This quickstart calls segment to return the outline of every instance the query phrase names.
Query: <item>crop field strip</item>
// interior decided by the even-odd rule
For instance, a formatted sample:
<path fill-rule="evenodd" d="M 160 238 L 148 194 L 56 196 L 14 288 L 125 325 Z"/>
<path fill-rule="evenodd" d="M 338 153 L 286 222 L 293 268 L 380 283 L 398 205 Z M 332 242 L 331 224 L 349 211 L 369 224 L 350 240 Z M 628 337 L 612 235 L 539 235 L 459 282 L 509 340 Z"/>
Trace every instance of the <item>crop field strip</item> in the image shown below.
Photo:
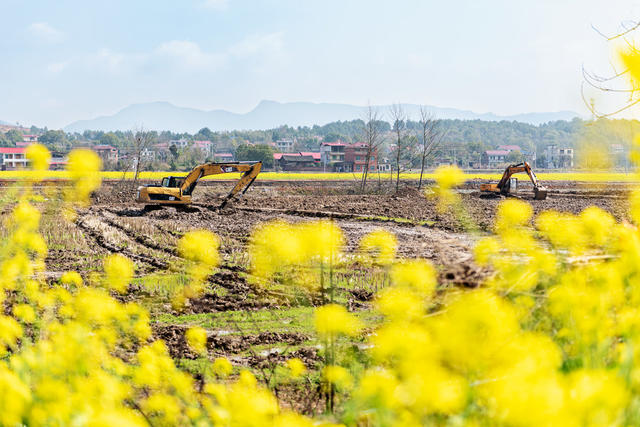
<path fill-rule="evenodd" d="M 595 182 L 618 183 L 637 183 L 637 177 L 631 172 L 538 172 L 537 177 L 542 181 Z M 354 181 L 360 181 L 360 175 L 352 173 L 320 173 L 290 172 L 262 172 L 255 181 L 291 182 Z M 31 171 L 22 171 L 0 171 L 0 186 L 37 176 L 41 180 L 40 185 L 63 185 L 71 178 L 67 171 L 47 171 L 37 174 Z M 144 172 L 139 173 L 139 180 L 150 182 L 159 182 L 163 177 L 171 175 L 186 175 L 188 171 Z M 134 180 L 134 172 L 103 171 L 98 174 L 105 180 L 113 182 Z M 467 181 L 478 180 L 499 180 L 503 172 L 468 172 L 464 174 Z M 238 179 L 240 175 L 236 172 L 226 174 L 203 177 L 201 181 L 220 182 Z M 370 177 L 372 182 L 387 182 L 395 180 L 395 175 L 384 174 L 375 174 Z M 400 173 L 400 179 L 407 181 L 417 181 L 420 177 L 420 173 Z M 436 177 L 435 173 L 424 173 L 423 180 L 433 181 Z"/>

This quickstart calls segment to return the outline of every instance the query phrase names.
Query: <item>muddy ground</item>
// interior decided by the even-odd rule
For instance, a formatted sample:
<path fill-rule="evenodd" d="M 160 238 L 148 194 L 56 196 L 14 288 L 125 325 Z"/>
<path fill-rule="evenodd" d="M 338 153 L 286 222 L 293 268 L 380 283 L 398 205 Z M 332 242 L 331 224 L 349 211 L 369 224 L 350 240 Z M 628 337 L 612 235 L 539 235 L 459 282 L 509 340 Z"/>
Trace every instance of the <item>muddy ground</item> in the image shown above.
<path fill-rule="evenodd" d="M 184 344 L 184 329 L 193 324 L 203 325 L 208 331 L 209 358 L 224 354 L 235 364 L 262 370 L 293 356 L 299 356 L 310 366 L 315 365 L 321 356 L 307 324 L 311 312 L 303 309 L 319 303 L 318 298 L 305 298 L 284 291 L 256 287 L 251 280 L 246 246 L 253 228 L 270 220 L 303 221 L 315 218 L 331 218 L 343 229 L 346 239 L 345 253 L 355 253 L 360 239 L 368 232 L 381 228 L 391 232 L 398 238 L 398 257 L 429 259 L 438 268 L 441 285 L 477 287 L 491 272 L 478 268 L 472 261 L 471 250 L 475 241 L 491 230 L 499 200 L 481 198 L 477 190 L 479 182 L 469 182 L 460 191 L 463 215 L 441 214 L 436 207 L 436 201 L 415 188 L 415 183 L 405 183 L 397 193 L 392 186 L 374 183 L 365 194 L 355 194 L 355 184 L 348 182 L 257 182 L 244 196 L 223 209 L 217 209 L 221 199 L 234 183 L 204 181 L 194 192 L 194 207 L 187 210 L 165 208 L 148 212 L 133 201 L 135 189 L 128 183 L 108 182 L 94 195 L 91 206 L 80 210 L 74 223 L 62 222 L 57 214 L 44 215 L 44 233 L 50 248 L 46 262 L 51 278 L 64 271 L 76 270 L 86 277 L 93 271 L 100 271 L 103 256 L 112 253 L 121 253 L 135 262 L 139 279 L 121 299 L 140 302 L 149 308 L 152 315 L 155 336 L 165 338 L 173 357 L 186 363 L 195 357 Z M 175 251 L 177 241 L 187 231 L 201 228 L 211 230 L 221 238 L 222 265 L 210 279 L 205 295 L 188 303 L 182 310 L 177 311 L 170 305 L 171 285 L 163 284 L 163 277 L 175 278 L 184 275 L 183 262 Z M 591 185 L 569 182 L 548 183 L 549 195 L 546 201 L 533 201 L 531 187 L 521 186 L 519 196 L 530 201 L 536 214 L 549 209 L 574 213 L 594 205 L 609 211 L 619 220 L 626 220 L 626 198 L 629 188 L 624 184 Z M 379 286 L 385 286 L 374 273 L 356 268 L 344 274 L 343 281 L 354 285 L 341 287 L 342 297 L 350 309 L 368 317 L 371 300 Z M 467 218 L 471 223 L 462 222 L 459 217 Z"/>

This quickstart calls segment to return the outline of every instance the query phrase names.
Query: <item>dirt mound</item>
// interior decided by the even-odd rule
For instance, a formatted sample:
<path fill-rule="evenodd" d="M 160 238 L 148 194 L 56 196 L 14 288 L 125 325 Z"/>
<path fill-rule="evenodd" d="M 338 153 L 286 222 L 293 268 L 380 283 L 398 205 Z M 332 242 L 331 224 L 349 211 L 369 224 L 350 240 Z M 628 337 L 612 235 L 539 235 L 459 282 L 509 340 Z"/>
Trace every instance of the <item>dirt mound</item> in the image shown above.
<path fill-rule="evenodd" d="M 220 335 L 210 334 L 207 338 L 207 347 L 209 354 L 222 355 L 237 354 L 248 350 L 253 346 L 274 344 L 285 345 L 297 345 L 309 340 L 311 338 L 301 333 L 291 332 L 263 332 L 256 335 Z M 199 356 L 192 352 L 186 343 L 185 334 L 189 327 L 180 325 L 169 325 L 154 323 L 152 327 L 154 339 L 162 339 L 166 344 L 172 357 L 179 358 L 195 359 Z"/>
<path fill-rule="evenodd" d="M 265 369 L 273 367 L 275 365 L 283 363 L 287 360 L 293 358 L 300 358 L 308 368 L 315 368 L 322 358 L 318 349 L 314 347 L 304 347 L 290 352 L 281 352 L 276 349 L 265 354 L 253 354 L 247 357 L 242 360 L 249 366 L 260 369 Z"/>
<path fill-rule="evenodd" d="M 471 288 L 476 288 L 492 273 L 488 270 L 482 268 L 471 262 L 464 262 L 464 263 L 448 265 L 440 271 L 438 282 L 442 285 L 450 284 L 456 286 Z"/>

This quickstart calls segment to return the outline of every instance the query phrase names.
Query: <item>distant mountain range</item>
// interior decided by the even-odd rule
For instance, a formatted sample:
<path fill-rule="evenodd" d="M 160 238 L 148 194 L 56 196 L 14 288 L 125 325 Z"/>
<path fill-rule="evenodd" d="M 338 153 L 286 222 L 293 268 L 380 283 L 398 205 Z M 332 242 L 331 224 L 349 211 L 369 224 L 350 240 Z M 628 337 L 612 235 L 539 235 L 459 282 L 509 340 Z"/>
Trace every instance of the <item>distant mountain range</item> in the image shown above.
<path fill-rule="evenodd" d="M 190 108 L 178 107 L 167 102 L 156 102 L 131 105 L 110 116 L 102 116 L 94 119 L 77 121 L 66 126 L 64 130 L 70 132 L 82 132 L 86 130 L 131 130 L 141 126 L 145 129 L 195 133 L 202 128 L 207 127 L 213 131 L 234 130 L 259 130 L 275 128 L 282 125 L 295 127 L 302 126 L 323 125 L 330 122 L 352 120 L 364 117 L 365 107 L 345 104 L 299 102 L 283 103 L 265 100 L 260 102 L 257 107 L 247 113 L 235 113 L 224 110 L 215 110 L 207 111 Z M 501 116 L 491 113 L 479 113 L 451 108 L 427 107 L 437 118 L 448 119 L 499 121 L 503 120 L 539 124 L 559 120 L 571 120 L 579 114 L 569 111 L 530 113 L 507 116 Z M 420 106 L 413 104 L 402 104 L 403 109 L 413 120 L 417 120 Z M 384 119 L 388 120 L 389 105 L 376 106 Z"/>

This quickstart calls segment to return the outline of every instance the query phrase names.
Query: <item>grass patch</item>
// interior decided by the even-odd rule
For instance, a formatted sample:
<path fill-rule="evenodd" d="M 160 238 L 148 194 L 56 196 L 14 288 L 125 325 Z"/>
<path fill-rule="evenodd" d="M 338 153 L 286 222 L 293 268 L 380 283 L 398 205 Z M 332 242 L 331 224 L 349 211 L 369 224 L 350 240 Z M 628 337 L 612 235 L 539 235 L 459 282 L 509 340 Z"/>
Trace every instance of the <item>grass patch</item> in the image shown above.
<path fill-rule="evenodd" d="M 200 326 L 206 329 L 226 332 L 230 334 L 257 334 L 263 332 L 298 332 L 313 336 L 315 332 L 313 322 L 314 307 L 294 307 L 290 308 L 271 310 L 243 311 L 234 311 L 207 313 L 176 315 L 162 313 L 152 319 L 158 323 L 193 326 Z M 382 319 L 380 315 L 368 310 L 353 313 L 368 327 L 374 327 L 380 323 Z"/>

